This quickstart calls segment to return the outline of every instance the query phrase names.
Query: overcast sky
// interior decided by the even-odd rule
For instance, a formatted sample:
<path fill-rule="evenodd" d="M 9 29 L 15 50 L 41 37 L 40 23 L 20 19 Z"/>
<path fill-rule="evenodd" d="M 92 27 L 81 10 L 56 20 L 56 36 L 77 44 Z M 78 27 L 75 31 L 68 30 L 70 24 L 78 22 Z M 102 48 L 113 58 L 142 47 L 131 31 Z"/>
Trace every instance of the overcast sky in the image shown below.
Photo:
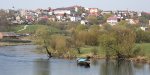
<path fill-rule="evenodd" d="M 150 0 L 0 0 L 0 8 L 3 9 L 9 9 L 13 7 L 14 5 L 15 9 L 21 9 L 19 8 L 25 9 L 29 9 L 44 8 L 53 7 L 51 8 L 63 7 L 75 5 L 80 5 L 86 7 L 94 7 L 99 8 L 103 10 L 124 10 L 128 9 L 129 10 L 144 11 L 150 12 Z"/>

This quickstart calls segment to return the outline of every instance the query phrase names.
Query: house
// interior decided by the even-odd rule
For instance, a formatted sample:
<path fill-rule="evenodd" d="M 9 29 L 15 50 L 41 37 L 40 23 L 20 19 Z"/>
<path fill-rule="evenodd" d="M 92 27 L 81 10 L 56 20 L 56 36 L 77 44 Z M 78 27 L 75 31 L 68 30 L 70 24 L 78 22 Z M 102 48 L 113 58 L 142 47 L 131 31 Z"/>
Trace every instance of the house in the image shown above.
<path fill-rule="evenodd" d="M 21 20 L 20 16 L 16 16 L 16 21 L 20 21 Z"/>
<path fill-rule="evenodd" d="M 149 26 L 150 24 L 150 19 L 149 21 Z"/>
<path fill-rule="evenodd" d="M 80 24 L 84 25 L 88 24 L 88 21 L 86 20 L 81 20 Z"/>
<path fill-rule="evenodd" d="M 56 15 L 60 14 L 64 14 L 71 15 L 73 11 L 73 9 L 71 8 L 56 8 L 58 9 L 53 9 L 53 13 Z"/>
<path fill-rule="evenodd" d="M 32 22 L 35 21 L 34 17 L 31 15 L 27 15 L 26 18 L 27 23 L 28 22 Z"/>
<path fill-rule="evenodd" d="M 49 17 L 46 15 L 42 15 L 44 16 L 39 17 L 39 20 L 48 20 Z"/>
<path fill-rule="evenodd" d="M 78 21 L 81 21 L 81 17 L 79 16 L 70 16 L 70 21 L 74 22 Z"/>
<path fill-rule="evenodd" d="M 17 35 L 13 32 L 0 32 L 0 39 L 17 39 Z"/>
<path fill-rule="evenodd" d="M 75 12 L 78 12 L 80 10 L 78 9 L 83 9 L 83 7 L 81 6 L 76 5 L 74 6 L 68 7 L 74 9 Z"/>
<path fill-rule="evenodd" d="M 64 15 L 62 14 L 57 14 L 56 16 L 55 14 L 57 21 L 61 21 Z"/>
<path fill-rule="evenodd" d="M 98 12 L 98 8 L 89 8 L 89 15 L 92 16 L 98 16 L 99 15 Z"/>
<path fill-rule="evenodd" d="M 107 14 L 112 14 L 112 11 L 102 11 L 101 13 L 102 15 Z"/>
<path fill-rule="evenodd" d="M 127 22 L 128 20 L 128 23 L 133 25 L 134 24 L 138 24 L 139 22 L 139 20 L 130 19 L 126 19 Z"/>
<path fill-rule="evenodd" d="M 119 18 L 116 16 L 112 16 L 107 19 L 107 23 L 113 26 L 117 24 L 119 22 Z"/>
<path fill-rule="evenodd" d="M 54 15 L 50 15 L 52 16 L 49 16 L 48 20 L 51 21 L 56 21 L 56 16 Z"/>
<path fill-rule="evenodd" d="M 140 27 L 140 29 L 144 31 L 148 30 L 148 27 Z"/>

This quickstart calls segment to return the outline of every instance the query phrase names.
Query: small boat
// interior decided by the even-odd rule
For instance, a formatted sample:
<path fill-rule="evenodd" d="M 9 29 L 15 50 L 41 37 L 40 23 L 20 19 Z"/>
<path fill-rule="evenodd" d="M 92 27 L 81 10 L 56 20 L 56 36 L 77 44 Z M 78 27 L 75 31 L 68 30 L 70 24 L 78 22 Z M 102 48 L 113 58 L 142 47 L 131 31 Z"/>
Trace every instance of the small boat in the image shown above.
<path fill-rule="evenodd" d="M 91 66 L 90 65 L 90 60 L 86 58 L 77 58 L 77 65 Z"/>

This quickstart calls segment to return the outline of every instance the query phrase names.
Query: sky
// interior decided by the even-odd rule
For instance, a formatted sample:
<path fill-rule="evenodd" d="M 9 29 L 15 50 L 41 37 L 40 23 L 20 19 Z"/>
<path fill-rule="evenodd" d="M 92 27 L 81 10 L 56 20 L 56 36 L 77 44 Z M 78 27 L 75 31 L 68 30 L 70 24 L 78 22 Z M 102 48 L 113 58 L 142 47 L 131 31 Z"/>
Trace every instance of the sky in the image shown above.
<path fill-rule="evenodd" d="M 66 7 L 76 5 L 85 6 L 83 7 L 98 8 L 104 10 L 127 10 L 142 11 L 150 12 L 150 0 L 0 0 L 0 9 L 11 9 L 14 5 L 15 9 L 32 9 L 43 8 L 45 9 L 49 7 L 54 8 Z"/>

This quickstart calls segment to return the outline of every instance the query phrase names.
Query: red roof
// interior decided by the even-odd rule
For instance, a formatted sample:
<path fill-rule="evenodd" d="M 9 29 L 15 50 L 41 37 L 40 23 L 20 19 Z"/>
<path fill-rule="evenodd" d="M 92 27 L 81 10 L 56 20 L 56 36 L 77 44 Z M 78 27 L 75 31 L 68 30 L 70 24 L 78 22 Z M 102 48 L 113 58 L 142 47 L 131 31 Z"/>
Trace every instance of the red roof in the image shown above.
<path fill-rule="evenodd" d="M 117 16 L 112 16 L 107 19 L 108 20 L 117 20 L 118 19 Z"/>

